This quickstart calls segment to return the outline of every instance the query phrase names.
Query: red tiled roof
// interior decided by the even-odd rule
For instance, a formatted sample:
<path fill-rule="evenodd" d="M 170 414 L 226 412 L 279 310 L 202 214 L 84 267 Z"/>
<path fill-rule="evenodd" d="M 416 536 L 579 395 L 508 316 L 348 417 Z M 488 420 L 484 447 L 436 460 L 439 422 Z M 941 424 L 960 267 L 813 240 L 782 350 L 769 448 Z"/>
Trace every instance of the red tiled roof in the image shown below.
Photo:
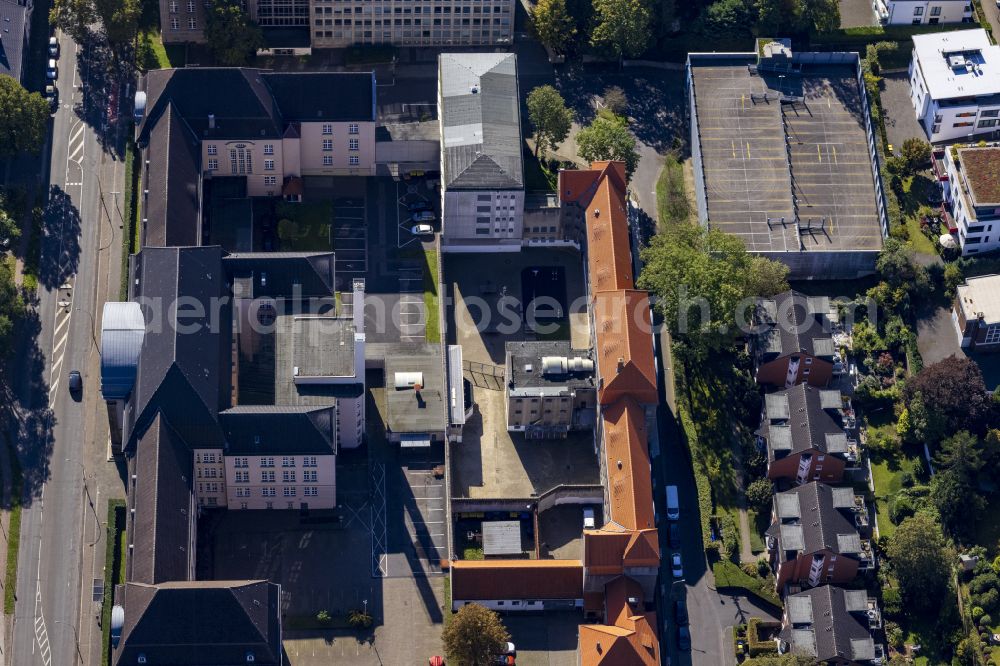
<path fill-rule="evenodd" d="M 634 290 L 617 290 L 597 293 L 594 297 L 594 315 L 598 368 L 600 380 L 599 399 L 602 405 L 611 404 L 628 394 L 642 404 L 654 404 L 658 402 L 656 377 L 653 353 L 652 326 L 647 292 Z"/>
<path fill-rule="evenodd" d="M 604 408 L 601 414 L 603 427 L 610 502 L 610 520 L 628 529 L 655 529 L 650 463 L 647 448 L 646 414 L 644 408 L 627 395 L 614 403 Z"/>
<path fill-rule="evenodd" d="M 635 288 L 634 280 L 624 177 L 620 178 L 612 166 L 606 166 L 602 171 L 594 194 L 586 207 L 587 249 L 590 289 L 592 296 L 602 291 Z"/>
<path fill-rule="evenodd" d="M 582 562 L 578 560 L 488 560 L 482 561 L 454 560 L 451 567 L 453 599 L 460 600 L 532 599 L 583 599 L 583 583 Z"/>
<path fill-rule="evenodd" d="M 605 586 L 605 616 L 607 625 L 585 625 L 580 632 L 580 655 L 582 665 L 659 666 L 659 647 L 656 631 L 657 626 L 655 613 L 644 611 L 645 601 L 642 589 L 638 582 L 626 576 L 620 576 Z"/>
<path fill-rule="evenodd" d="M 625 567 L 657 567 L 659 563 L 659 547 L 656 529 L 637 530 L 625 529 L 610 523 L 597 530 L 588 530 L 584 532 L 584 563 L 591 575 L 613 575 L 623 573 Z"/>

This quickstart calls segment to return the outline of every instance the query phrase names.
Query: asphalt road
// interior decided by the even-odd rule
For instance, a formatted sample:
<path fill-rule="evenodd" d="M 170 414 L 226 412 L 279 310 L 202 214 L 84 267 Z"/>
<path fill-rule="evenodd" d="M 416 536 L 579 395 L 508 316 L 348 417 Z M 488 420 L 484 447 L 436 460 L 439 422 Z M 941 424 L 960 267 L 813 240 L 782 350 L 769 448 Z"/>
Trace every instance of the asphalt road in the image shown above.
<path fill-rule="evenodd" d="M 82 118 L 107 104 L 107 97 L 92 93 L 84 103 L 83 78 L 91 73 L 79 71 L 76 45 L 67 37 L 62 35 L 58 85 L 61 103 L 53 119 L 48 172 L 49 200 L 47 204 L 36 312 L 39 322 L 33 354 L 22 354 L 19 393 L 22 411 L 39 426 L 24 432 L 19 446 L 25 477 L 25 501 L 22 517 L 13 637 L 6 663 L 28 666 L 66 665 L 91 662 L 88 640 L 94 637 L 90 624 L 80 625 L 80 616 L 94 618 L 89 605 L 90 571 L 86 578 L 87 595 L 81 594 L 83 561 L 92 562 L 91 550 L 104 547 L 98 541 L 101 530 L 97 507 L 103 508 L 96 483 L 85 486 L 85 477 L 101 460 L 94 460 L 92 443 L 100 399 L 95 326 L 99 321 L 97 290 L 99 275 L 108 275 L 108 252 L 99 266 L 98 242 L 108 245 L 115 232 L 106 217 L 100 216 L 101 202 L 99 179 L 102 173 L 121 173 L 121 168 L 108 164 L 96 133 Z M 67 374 L 77 368 L 84 374 L 83 396 L 71 396 L 67 388 Z"/>

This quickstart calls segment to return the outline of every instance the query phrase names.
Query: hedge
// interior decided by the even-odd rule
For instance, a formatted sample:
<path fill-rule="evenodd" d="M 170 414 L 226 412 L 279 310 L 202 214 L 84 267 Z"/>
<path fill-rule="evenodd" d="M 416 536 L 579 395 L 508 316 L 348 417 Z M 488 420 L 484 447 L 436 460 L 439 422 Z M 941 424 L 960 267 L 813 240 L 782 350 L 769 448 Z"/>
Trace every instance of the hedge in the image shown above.
<path fill-rule="evenodd" d="M 22 508 L 23 479 L 20 462 L 12 442 L 6 441 L 8 460 L 11 469 L 12 481 L 10 492 L 11 508 L 8 528 L 7 553 L 4 587 L 4 613 L 13 616 L 15 610 L 21 516 Z"/>
<path fill-rule="evenodd" d="M 769 581 L 758 577 L 751 576 L 745 572 L 737 565 L 726 560 L 721 560 L 712 564 L 712 569 L 717 589 L 726 589 L 739 590 L 777 608 L 782 608 L 782 602 Z"/>
<path fill-rule="evenodd" d="M 754 657 L 768 655 L 777 655 L 777 644 L 772 640 L 760 640 L 758 631 L 761 626 L 774 629 L 780 628 L 780 623 L 771 621 L 764 621 L 760 618 L 756 617 L 751 617 L 748 622 L 747 630 L 748 648 L 749 657 Z"/>
<path fill-rule="evenodd" d="M 843 49 L 857 50 L 862 53 L 867 45 L 883 41 L 891 41 L 909 43 L 913 35 L 946 31 L 954 28 L 954 24 L 938 24 L 936 25 L 889 26 L 863 26 L 844 28 L 812 36 L 810 40 L 810 46 L 815 49 L 820 46 L 837 46 Z"/>
<path fill-rule="evenodd" d="M 703 547 L 707 551 L 718 551 L 719 543 L 712 541 L 711 522 L 711 517 L 713 513 L 713 506 L 711 486 L 709 479 L 697 462 L 693 460 L 692 466 L 697 490 Z M 679 400 L 677 405 L 678 415 L 689 450 L 693 449 L 697 441 L 697 433 L 686 404 L 680 399 L 682 391 L 677 391 Z M 675 374 L 675 381 L 684 379 Z"/>
<path fill-rule="evenodd" d="M 101 664 L 106 665 L 110 664 L 110 636 L 111 614 L 114 603 L 114 588 L 120 578 L 119 571 L 124 565 L 125 554 L 118 534 L 125 529 L 126 521 L 126 504 L 124 500 L 114 499 L 108 501 L 108 506 L 106 530 L 106 546 L 104 576 L 104 593 L 101 622 L 102 630 L 102 659 Z"/>

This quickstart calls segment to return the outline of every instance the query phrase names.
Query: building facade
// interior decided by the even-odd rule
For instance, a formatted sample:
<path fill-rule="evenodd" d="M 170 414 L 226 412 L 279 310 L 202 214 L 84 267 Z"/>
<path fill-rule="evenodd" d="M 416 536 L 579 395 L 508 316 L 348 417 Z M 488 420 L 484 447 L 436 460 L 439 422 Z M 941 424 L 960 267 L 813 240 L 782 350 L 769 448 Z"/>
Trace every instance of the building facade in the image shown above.
<path fill-rule="evenodd" d="M 521 144 L 520 107 L 517 82 L 516 55 L 509 53 L 446 53 L 439 56 L 438 87 L 438 109 L 441 141 L 442 205 L 442 250 L 452 252 L 520 251 L 523 237 L 525 199 Z"/>
<path fill-rule="evenodd" d="M 311 43 L 314 48 L 341 48 L 363 44 L 413 46 L 466 46 L 511 44 L 514 21 L 514 3 L 510 0 L 438 0 L 414 2 L 403 0 L 390 0 L 374 3 L 357 0 L 310 0 L 312 23 Z"/>
<path fill-rule="evenodd" d="M 988 351 L 1000 350 L 1000 275 L 987 275 L 968 279 L 965 284 L 959 286 L 952 309 L 952 319 L 961 342 L 962 348 L 971 350 Z"/>
<path fill-rule="evenodd" d="M 595 420 L 596 390 L 594 375 L 594 362 L 588 350 L 573 350 L 568 342 L 508 342 L 506 346 L 505 380 L 507 395 L 507 429 L 511 432 L 523 432 L 528 439 L 563 438 L 572 430 L 592 428 Z"/>
<path fill-rule="evenodd" d="M 915 0 L 873 0 L 872 5 L 876 19 L 883 25 L 929 25 L 953 23 L 973 23 L 973 8 L 971 3 L 966 0 L 938 0 L 931 2 L 919 2 Z"/>
<path fill-rule="evenodd" d="M 956 140 L 995 136 L 1000 122 L 1000 46 L 992 45 L 984 29 L 975 29 L 913 35 L 914 49 L 909 71 L 911 89 L 910 94 L 917 118 L 932 143 Z"/>
<path fill-rule="evenodd" d="M 944 201 L 944 217 L 963 254 L 967 256 L 990 251 L 1000 248 L 1000 151 L 1000 145 L 995 144 L 983 147 L 976 145 L 966 146 L 956 145 L 948 147 L 944 152 L 944 162 L 947 179 L 940 180 Z"/>

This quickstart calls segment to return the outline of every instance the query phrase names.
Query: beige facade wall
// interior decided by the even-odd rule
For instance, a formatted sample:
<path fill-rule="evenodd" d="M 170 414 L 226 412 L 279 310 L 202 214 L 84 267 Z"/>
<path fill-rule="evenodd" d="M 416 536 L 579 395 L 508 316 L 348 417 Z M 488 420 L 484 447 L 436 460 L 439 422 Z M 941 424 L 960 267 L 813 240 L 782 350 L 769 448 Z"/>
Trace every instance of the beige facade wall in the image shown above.
<path fill-rule="evenodd" d="M 311 43 L 314 48 L 332 48 L 363 44 L 428 45 L 502 45 L 511 43 L 514 20 L 514 4 L 512 0 L 386 0 L 377 3 L 364 0 L 311 0 Z"/>
<path fill-rule="evenodd" d="M 198 506 L 208 508 L 226 506 L 226 488 L 225 469 L 222 449 L 195 449 L 194 454 L 194 486 L 196 499 Z"/>
<path fill-rule="evenodd" d="M 280 196 L 283 179 L 283 143 L 282 139 L 268 138 L 259 140 L 204 140 L 201 145 L 203 174 L 207 177 L 216 176 L 247 176 L 247 191 L 249 196 Z"/>
<path fill-rule="evenodd" d="M 300 456 L 275 456 L 225 456 L 225 465 L 228 508 L 256 510 L 263 509 L 298 509 L 305 505 L 312 509 L 334 508 L 336 504 L 335 469 L 336 455 Z"/>
<path fill-rule="evenodd" d="M 301 175 L 347 175 L 368 176 L 374 174 L 375 154 L 375 122 L 340 123 L 336 122 L 322 122 L 310 123 L 302 122 L 300 132 Z"/>
<path fill-rule="evenodd" d="M 283 176 L 292 177 L 296 177 L 301 175 L 301 146 L 299 138 L 284 138 L 281 142 L 281 160 L 282 168 L 281 172 Z"/>

